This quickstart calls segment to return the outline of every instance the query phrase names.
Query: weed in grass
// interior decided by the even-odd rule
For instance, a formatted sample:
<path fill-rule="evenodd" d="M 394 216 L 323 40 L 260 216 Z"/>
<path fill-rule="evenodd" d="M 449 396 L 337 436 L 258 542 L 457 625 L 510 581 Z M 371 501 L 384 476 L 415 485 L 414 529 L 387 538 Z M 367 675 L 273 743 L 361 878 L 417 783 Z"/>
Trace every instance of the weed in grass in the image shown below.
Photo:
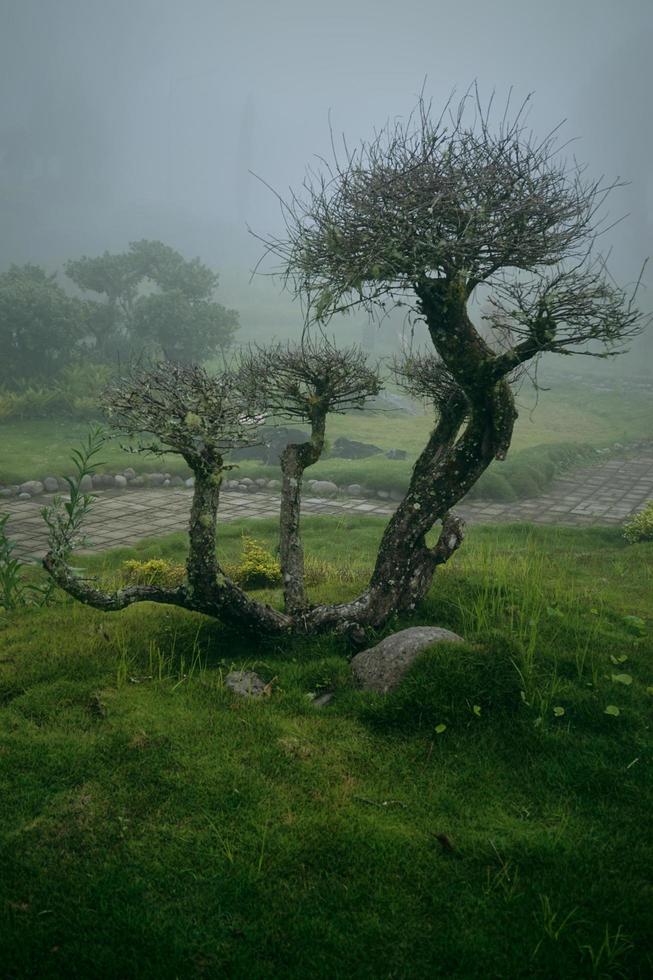
<path fill-rule="evenodd" d="M 578 948 L 588 957 L 591 977 L 627 977 L 627 973 L 623 972 L 619 965 L 619 961 L 634 947 L 620 925 L 612 934 L 606 924 L 603 937 L 596 949 L 591 945 L 585 943 Z"/>
<path fill-rule="evenodd" d="M 549 896 L 540 894 L 539 898 L 541 907 L 539 913 L 534 913 L 534 917 L 544 934 L 539 940 L 532 953 L 532 960 L 536 957 L 542 945 L 547 939 L 554 943 L 558 943 L 565 931 L 579 921 L 576 915 L 578 908 L 574 907 L 563 916 L 561 912 L 554 911 Z"/>

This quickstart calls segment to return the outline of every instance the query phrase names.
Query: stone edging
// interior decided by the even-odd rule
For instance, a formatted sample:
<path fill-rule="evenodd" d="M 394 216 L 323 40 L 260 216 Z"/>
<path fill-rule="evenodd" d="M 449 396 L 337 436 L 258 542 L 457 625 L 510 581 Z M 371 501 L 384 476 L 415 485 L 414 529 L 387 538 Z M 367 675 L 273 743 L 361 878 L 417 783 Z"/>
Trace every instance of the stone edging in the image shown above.
<path fill-rule="evenodd" d="M 181 488 L 193 488 L 194 477 L 185 478 L 167 473 L 150 473 L 138 474 L 131 466 L 122 471 L 114 474 L 103 473 L 82 477 L 81 488 L 84 493 L 96 490 L 122 490 L 164 487 Z M 337 485 L 334 481 L 310 479 L 306 481 L 306 488 L 314 496 L 327 498 L 340 497 L 401 501 L 404 497 L 404 492 L 393 489 L 367 487 L 359 484 Z M 32 479 L 19 484 L 0 485 L 0 499 L 17 499 L 26 501 L 38 496 L 69 492 L 69 487 L 64 479 L 47 475 L 42 480 Z M 263 491 L 280 492 L 282 482 L 277 479 L 243 477 L 237 480 L 224 480 L 223 490 L 253 493 Z M 628 444 L 616 443 L 609 447 L 594 449 L 596 457 L 602 457 L 622 451 L 632 451 L 651 445 L 647 439 Z"/>

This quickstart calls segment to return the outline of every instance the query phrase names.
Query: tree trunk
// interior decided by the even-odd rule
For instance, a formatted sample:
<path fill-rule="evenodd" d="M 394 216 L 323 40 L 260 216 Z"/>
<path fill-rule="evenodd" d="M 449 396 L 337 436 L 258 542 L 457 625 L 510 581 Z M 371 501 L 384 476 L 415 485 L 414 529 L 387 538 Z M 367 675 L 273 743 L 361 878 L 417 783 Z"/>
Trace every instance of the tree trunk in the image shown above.
<path fill-rule="evenodd" d="M 324 445 L 326 413 L 316 411 L 311 420 L 311 441 L 300 444 L 289 444 L 281 454 L 282 484 L 282 493 L 280 515 L 280 562 L 283 579 L 284 607 L 287 613 L 293 615 L 301 613 L 308 604 L 305 591 L 304 557 L 300 531 L 301 494 L 304 470 L 319 459 Z"/>

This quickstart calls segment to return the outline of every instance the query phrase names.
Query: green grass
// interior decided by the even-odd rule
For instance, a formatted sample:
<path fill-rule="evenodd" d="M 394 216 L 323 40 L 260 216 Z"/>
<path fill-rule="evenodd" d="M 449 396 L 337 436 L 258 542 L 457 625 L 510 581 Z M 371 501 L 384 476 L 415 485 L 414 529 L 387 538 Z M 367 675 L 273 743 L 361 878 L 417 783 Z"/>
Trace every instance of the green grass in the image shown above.
<path fill-rule="evenodd" d="M 588 447 L 652 437 L 650 400 L 645 393 L 593 393 L 588 400 L 588 389 L 562 387 L 544 393 L 535 412 L 531 414 L 529 402 L 524 398 L 510 454 L 506 463 L 494 463 L 475 488 L 473 496 L 505 500 L 535 495 L 545 489 L 555 472 L 566 465 L 586 459 Z M 391 412 L 374 414 L 357 412 L 346 416 L 331 416 L 326 435 L 331 442 L 342 434 L 384 449 L 403 448 L 409 454 L 405 461 L 394 461 L 378 456 L 362 460 L 324 459 L 309 470 L 310 478 L 332 479 L 341 485 L 352 483 L 401 491 L 406 490 L 414 461 L 426 442 L 432 425 L 431 415 L 413 416 Z M 0 483 L 14 483 L 50 475 L 60 476 L 70 471 L 70 449 L 82 440 L 88 429 L 82 422 L 49 420 L 0 423 Z M 114 440 L 105 447 L 102 457 L 106 465 L 98 469 L 114 473 L 132 465 L 140 472 L 164 471 L 185 476 L 189 474 L 182 460 L 174 455 L 161 458 L 129 455 L 120 448 L 120 440 Z M 235 472 L 241 476 L 279 478 L 279 469 L 245 460 Z"/>
<path fill-rule="evenodd" d="M 474 528 L 414 618 L 390 626 L 433 623 L 455 629 L 469 641 L 464 646 L 436 648 L 424 656 L 394 695 L 382 698 L 353 690 L 341 640 L 329 637 L 280 643 L 242 635 L 198 615 L 146 604 L 107 616 L 63 599 L 51 607 L 11 613 L 0 629 L 0 785 L 4 811 L 0 835 L 0 962 L 6 977 L 172 978 L 177 977 L 647 977 L 651 975 L 651 691 L 653 544 L 627 546 L 615 529 L 547 529 L 511 526 Z M 323 560 L 344 565 L 359 554 L 360 582 L 335 575 L 314 588 L 314 598 L 344 598 L 359 589 L 384 525 L 375 519 L 307 519 L 306 550 Z M 184 559 L 185 536 L 179 535 L 84 561 L 91 573 L 113 578 L 126 557 Z M 262 702 L 242 702 L 223 688 L 224 672 L 233 667 L 253 668 L 273 683 L 273 694 Z M 252 522 L 220 530 L 220 552 L 233 561 Z M 316 711 L 306 695 L 327 688 L 336 690 L 334 703 Z M 260 521 L 253 533 L 273 547 L 276 523 Z M 446 854 L 434 835 L 450 836 L 455 851 Z M 604 713 L 610 703 L 621 709 L 618 718 Z M 259 593 L 276 604 L 279 593 Z M 630 685 L 612 679 L 627 672 Z"/>

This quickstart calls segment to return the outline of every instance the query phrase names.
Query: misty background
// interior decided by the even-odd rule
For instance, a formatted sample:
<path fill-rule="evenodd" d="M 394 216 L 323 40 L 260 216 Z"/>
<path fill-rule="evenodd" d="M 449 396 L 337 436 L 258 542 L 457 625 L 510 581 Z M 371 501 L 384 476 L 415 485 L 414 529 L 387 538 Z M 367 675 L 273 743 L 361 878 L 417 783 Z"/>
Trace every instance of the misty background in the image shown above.
<path fill-rule="evenodd" d="M 159 239 L 189 257 L 198 256 L 221 274 L 217 300 L 240 311 L 240 338 L 293 334 L 302 322 L 299 308 L 271 277 L 249 275 L 264 249 L 247 228 L 265 236 L 283 233 L 282 215 L 275 196 L 250 170 L 285 196 L 289 187 L 299 189 L 307 165 L 330 153 L 329 124 L 353 146 L 391 118 L 409 114 L 422 90 L 438 111 L 454 89 L 460 96 L 475 79 L 484 98 L 494 89 L 501 104 L 512 86 L 515 105 L 533 91 L 529 123 L 542 136 L 565 118 L 562 138 L 577 138 L 571 149 L 591 174 L 626 178 L 630 183 L 609 196 L 610 216 L 630 215 L 610 232 L 605 243 L 613 248 L 610 268 L 620 284 L 635 281 L 644 258 L 653 252 L 653 132 L 650 108 L 653 5 L 649 0 L 550 0 L 547 4 L 526 0 L 459 0 L 455 4 L 429 0 L 333 0 L 328 5 L 303 0 L 279 0 L 275 3 L 223 0 L 0 0 L 0 67 L 3 97 L 0 107 L 0 270 L 31 261 L 58 270 L 66 259 L 124 250 L 133 239 Z M 630 355 L 614 362 L 592 361 L 592 370 L 653 372 L 653 338 L 649 330 Z M 639 305 L 652 309 L 653 272 L 647 270 Z M 350 319 L 350 341 L 360 341 L 364 314 Z"/>

